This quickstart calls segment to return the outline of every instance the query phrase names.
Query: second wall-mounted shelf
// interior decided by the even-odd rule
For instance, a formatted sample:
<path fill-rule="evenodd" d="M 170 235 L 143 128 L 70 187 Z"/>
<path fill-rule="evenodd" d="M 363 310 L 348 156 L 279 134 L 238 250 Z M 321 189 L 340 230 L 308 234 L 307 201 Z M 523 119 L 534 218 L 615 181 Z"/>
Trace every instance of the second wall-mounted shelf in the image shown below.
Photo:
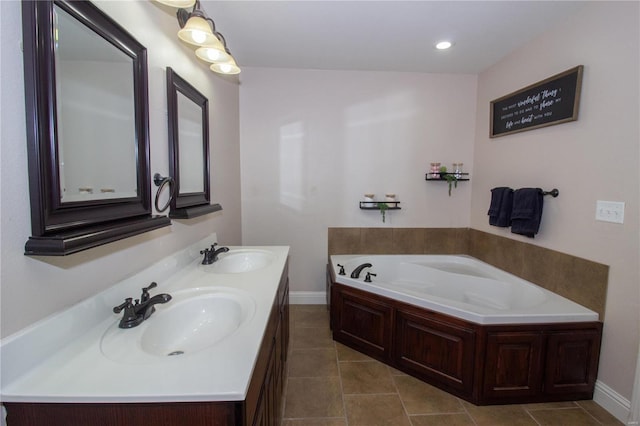
<path fill-rule="evenodd" d="M 442 172 L 434 173 L 428 172 L 430 173 L 426 173 L 425 178 L 428 181 L 447 181 L 446 175 L 451 175 L 458 181 L 470 181 L 469 173 L 456 173 Z"/>

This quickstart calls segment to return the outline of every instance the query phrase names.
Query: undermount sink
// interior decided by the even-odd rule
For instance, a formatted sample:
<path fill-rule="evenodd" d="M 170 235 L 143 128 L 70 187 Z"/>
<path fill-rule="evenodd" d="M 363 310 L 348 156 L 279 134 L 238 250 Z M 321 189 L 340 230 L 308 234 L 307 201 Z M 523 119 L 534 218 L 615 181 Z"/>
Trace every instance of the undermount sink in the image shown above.
<path fill-rule="evenodd" d="M 227 252 L 220 255 L 215 263 L 207 267 L 206 271 L 217 273 L 240 273 L 253 271 L 267 267 L 274 259 L 273 254 L 267 251 L 252 249 L 241 249 Z"/>
<path fill-rule="evenodd" d="M 156 312 L 140 326 L 130 329 L 121 329 L 115 324 L 110 327 L 104 335 L 101 342 L 101 350 L 103 354 L 114 361 L 130 363 L 138 363 L 147 362 L 152 358 L 192 354 L 215 345 L 236 332 L 240 327 L 251 319 L 255 311 L 255 302 L 249 294 L 240 290 L 228 288 L 219 288 L 213 289 L 199 288 L 173 293 L 171 301 L 163 305 L 156 305 Z"/>

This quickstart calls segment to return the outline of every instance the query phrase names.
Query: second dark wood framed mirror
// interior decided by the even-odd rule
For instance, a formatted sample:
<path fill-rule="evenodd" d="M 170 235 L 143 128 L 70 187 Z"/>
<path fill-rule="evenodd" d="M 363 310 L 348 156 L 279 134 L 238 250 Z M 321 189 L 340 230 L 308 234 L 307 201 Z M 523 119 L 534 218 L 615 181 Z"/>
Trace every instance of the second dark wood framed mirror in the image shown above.
<path fill-rule="evenodd" d="M 176 187 L 175 195 L 171 202 L 169 217 L 179 219 L 187 219 L 222 210 L 221 204 L 210 204 L 209 120 L 208 105 L 208 99 L 190 84 L 169 67 L 166 72 L 167 84 L 169 159 L 170 174 L 174 179 Z"/>

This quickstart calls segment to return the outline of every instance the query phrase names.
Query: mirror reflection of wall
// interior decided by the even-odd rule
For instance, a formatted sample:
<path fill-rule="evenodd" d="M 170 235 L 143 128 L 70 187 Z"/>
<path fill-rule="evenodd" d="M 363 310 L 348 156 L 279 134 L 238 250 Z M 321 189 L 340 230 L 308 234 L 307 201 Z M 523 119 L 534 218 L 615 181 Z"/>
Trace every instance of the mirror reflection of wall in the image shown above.
<path fill-rule="evenodd" d="M 61 202 L 69 202 L 102 199 L 137 197 L 135 121 L 133 73 L 133 62 L 131 58 L 57 6 L 54 6 L 57 28 L 55 41 L 58 149 Z"/>
<path fill-rule="evenodd" d="M 202 111 L 201 107 L 181 93 L 177 91 L 178 124 L 179 150 L 179 168 L 180 184 L 179 193 L 182 194 L 204 192 L 204 170 L 203 165 L 205 161 L 203 146 L 203 134 Z"/>

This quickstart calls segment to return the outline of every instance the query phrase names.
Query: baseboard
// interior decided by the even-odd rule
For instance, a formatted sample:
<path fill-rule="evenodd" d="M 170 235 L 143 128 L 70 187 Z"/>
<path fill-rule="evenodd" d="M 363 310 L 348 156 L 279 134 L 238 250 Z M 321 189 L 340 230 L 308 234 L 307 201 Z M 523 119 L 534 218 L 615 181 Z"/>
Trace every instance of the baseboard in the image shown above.
<path fill-rule="evenodd" d="M 306 291 L 296 291 L 294 292 L 290 292 L 289 298 L 290 304 L 300 305 L 307 304 L 326 305 L 326 293 L 323 291 L 318 292 Z"/>
<path fill-rule="evenodd" d="M 631 404 L 630 401 L 605 384 L 598 380 L 595 385 L 593 400 L 605 409 L 620 421 L 626 425 L 629 417 Z"/>

